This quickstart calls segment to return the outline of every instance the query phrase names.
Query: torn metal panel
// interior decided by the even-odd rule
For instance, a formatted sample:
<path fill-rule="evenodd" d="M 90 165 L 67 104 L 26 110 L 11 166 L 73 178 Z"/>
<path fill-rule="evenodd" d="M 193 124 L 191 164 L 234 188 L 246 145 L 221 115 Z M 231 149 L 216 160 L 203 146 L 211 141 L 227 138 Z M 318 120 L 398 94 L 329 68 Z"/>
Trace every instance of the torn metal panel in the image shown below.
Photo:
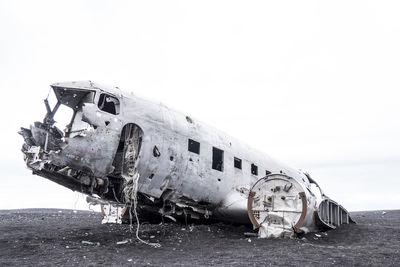
<path fill-rule="evenodd" d="M 348 212 L 342 207 L 322 194 L 322 190 L 316 190 L 312 191 L 309 182 L 300 180 L 281 174 L 271 174 L 257 181 L 252 188 L 248 200 L 248 211 L 249 217 L 255 229 L 259 228 L 259 237 L 281 237 L 286 236 L 291 237 L 296 236 L 296 234 L 335 228 L 341 225 L 350 223 Z"/>
<path fill-rule="evenodd" d="M 189 218 L 203 220 L 210 219 L 251 224 L 260 228 L 260 236 L 275 236 L 315 230 L 322 226 L 332 228 L 351 221 L 345 209 L 325 196 L 309 175 L 285 165 L 231 137 L 185 114 L 180 113 L 161 104 L 144 99 L 115 87 L 103 86 L 90 81 L 56 83 L 51 86 L 58 101 L 53 107 L 45 100 L 46 114 L 42 122 L 36 122 L 28 129 L 22 127 L 20 133 L 25 141 L 22 149 L 27 166 L 36 174 L 74 190 L 93 196 L 98 196 L 101 200 L 111 204 L 132 207 L 134 194 L 137 201 L 138 215 L 171 218 Z M 65 129 L 57 129 L 54 118 L 64 106 L 72 109 L 73 115 Z M 137 182 L 132 182 L 132 177 L 137 177 Z M 273 191 L 264 191 L 268 186 Z M 279 234 L 278 227 L 284 230 Z M 315 213 L 317 219 L 312 218 Z"/>

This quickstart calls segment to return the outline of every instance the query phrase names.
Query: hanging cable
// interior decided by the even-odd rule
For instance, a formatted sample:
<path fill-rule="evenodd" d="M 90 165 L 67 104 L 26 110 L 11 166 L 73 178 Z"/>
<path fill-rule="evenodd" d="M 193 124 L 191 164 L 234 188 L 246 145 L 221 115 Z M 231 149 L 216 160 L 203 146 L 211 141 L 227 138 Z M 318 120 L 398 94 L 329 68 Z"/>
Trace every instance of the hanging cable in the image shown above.
<path fill-rule="evenodd" d="M 139 236 L 140 223 L 139 220 L 137 212 L 137 196 L 138 186 L 139 174 L 135 173 L 132 178 L 132 187 L 131 202 L 129 211 L 130 217 L 130 226 L 131 232 L 133 227 L 132 222 L 132 200 L 133 202 L 133 209 L 137 225 L 136 228 L 136 237 L 139 241 L 152 247 L 157 248 L 161 247 L 162 246 L 158 243 L 152 243 L 142 240 Z"/>

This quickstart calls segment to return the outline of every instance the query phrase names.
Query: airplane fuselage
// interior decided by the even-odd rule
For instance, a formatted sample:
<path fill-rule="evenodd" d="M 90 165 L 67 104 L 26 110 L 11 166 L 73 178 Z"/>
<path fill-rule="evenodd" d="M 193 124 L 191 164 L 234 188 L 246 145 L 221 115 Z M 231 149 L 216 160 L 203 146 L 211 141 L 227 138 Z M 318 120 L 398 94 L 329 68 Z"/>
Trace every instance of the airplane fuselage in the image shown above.
<path fill-rule="evenodd" d="M 96 195 L 104 200 L 115 203 L 130 203 L 127 190 L 130 178 L 135 172 L 139 175 L 138 192 L 141 196 L 140 201 L 143 211 L 157 213 L 164 215 L 184 214 L 196 218 L 213 218 L 231 222 L 250 223 L 248 198 L 252 188 L 260 179 L 272 174 L 286 176 L 299 182 L 320 203 L 324 194 L 319 195 L 311 185 L 313 181 L 309 176 L 300 171 L 287 166 L 252 148 L 230 136 L 191 117 L 169 108 L 161 103 L 156 103 L 122 91 L 115 87 L 103 87 L 88 81 L 83 82 L 55 83 L 52 87 L 58 100 L 57 104 L 53 109 L 49 108 L 43 123 L 37 122 L 29 129 L 22 129 L 21 133 L 25 139 L 24 151 L 28 167 L 36 174 L 45 177 L 71 189 L 91 195 Z M 65 105 L 73 109 L 73 116 L 70 123 L 63 132 L 54 126 L 54 115 L 60 105 Z"/>

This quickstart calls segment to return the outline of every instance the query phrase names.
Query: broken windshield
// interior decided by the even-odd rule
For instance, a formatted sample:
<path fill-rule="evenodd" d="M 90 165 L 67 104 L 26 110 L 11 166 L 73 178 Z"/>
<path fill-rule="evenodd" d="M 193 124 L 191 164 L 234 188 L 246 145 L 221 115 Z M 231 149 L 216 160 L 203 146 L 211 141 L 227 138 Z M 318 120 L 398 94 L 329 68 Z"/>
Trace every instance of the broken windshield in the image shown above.
<path fill-rule="evenodd" d="M 95 92 L 93 91 L 78 89 L 71 89 L 67 88 L 53 87 L 54 90 L 52 90 L 48 97 L 49 106 L 53 107 L 51 114 L 54 121 L 54 125 L 59 129 L 61 129 L 66 137 L 71 137 L 79 134 L 82 130 L 86 130 L 91 126 L 87 123 L 82 121 L 82 107 L 84 103 L 93 103 L 94 101 Z"/>

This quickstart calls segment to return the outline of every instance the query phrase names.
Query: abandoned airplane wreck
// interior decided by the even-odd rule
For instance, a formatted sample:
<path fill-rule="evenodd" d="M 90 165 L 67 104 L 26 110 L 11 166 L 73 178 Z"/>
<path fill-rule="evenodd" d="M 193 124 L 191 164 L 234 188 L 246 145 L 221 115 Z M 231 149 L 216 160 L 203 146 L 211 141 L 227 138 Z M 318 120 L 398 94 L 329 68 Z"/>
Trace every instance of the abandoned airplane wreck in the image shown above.
<path fill-rule="evenodd" d="M 28 129 L 22 127 L 20 133 L 25 140 L 22 149 L 27 166 L 35 174 L 46 178 L 70 189 L 89 195 L 91 200 L 125 207 L 124 212 L 134 208 L 140 216 L 153 216 L 175 218 L 186 216 L 192 219 L 205 220 L 209 219 L 252 225 L 259 230 L 259 237 L 294 236 L 299 233 L 329 229 L 352 222 L 346 209 L 326 196 L 318 185 L 308 174 L 285 165 L 231 137 L 197 120 L 173 110 L 160 103 L 155 103 L 113 87 L 102 86 L 90 81 L 54 83 L 51 87 L 57 99 L 57 103 L 52 108 L 46 98 L 45 103 L 47 111 L 43 122 L 36 122 Z M 73 114 L 69 124 L 62 130 L 56 127 L 54 118 L 61 105 L 71 109 Z"/>

